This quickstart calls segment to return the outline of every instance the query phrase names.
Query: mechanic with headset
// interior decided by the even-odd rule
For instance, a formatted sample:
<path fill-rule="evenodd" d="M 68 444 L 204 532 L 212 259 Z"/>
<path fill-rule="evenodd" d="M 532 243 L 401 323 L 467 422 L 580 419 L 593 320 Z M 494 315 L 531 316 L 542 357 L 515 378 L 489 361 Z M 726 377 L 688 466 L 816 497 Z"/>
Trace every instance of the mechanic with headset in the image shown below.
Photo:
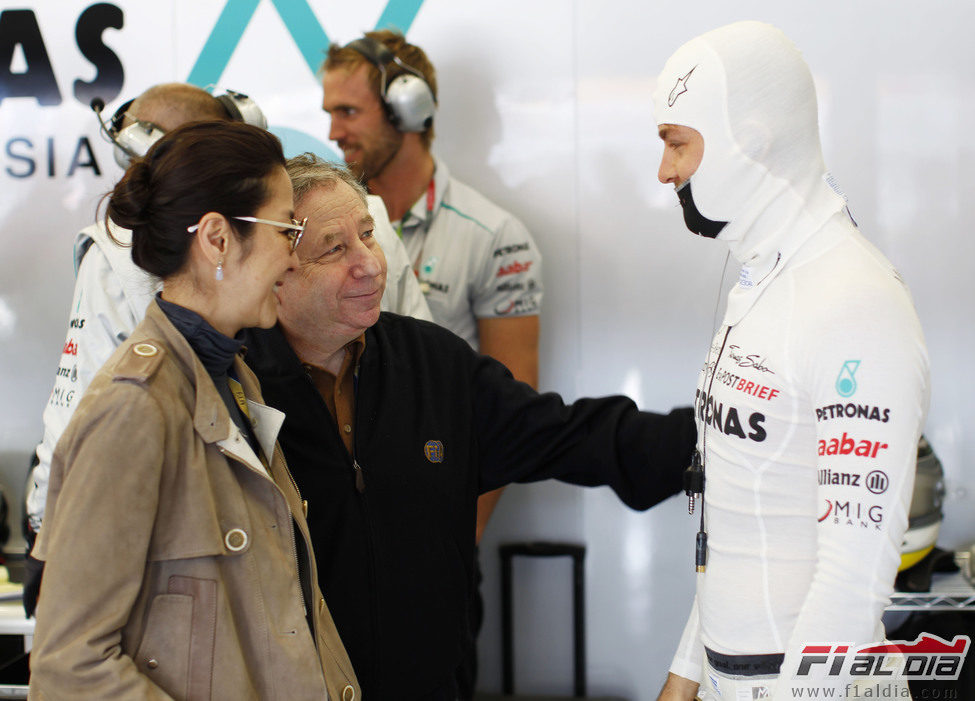
<path fill-rule="evenodd" d="M 653 101 L 663 150 L 658 179 L 675 186 L 687 227 L 696 234 L 725 242 L 741 267 L 737 285 L 729 293 L 724 319 L 708 350 L 696 389 L 697 452 L 686 487 L 693 500 L 701 492 L 704 501 L 695 551 L 698 575 L 695 601 L 660 699 L 851 698 L 864 694 L 856 681 L 891 685 L 876 696 L 901 698 L 906 689 L 894 676 L 854 676 L 850 664 L 824 654 L 812 659 L 806 645 L 848 650 L 885 640 L 881 615 L 892 592 L 908 518 L 919 438 L 929 402 L 929 365 L 922 331 L 907 287 L 887 259 L 861 235 L 822 160 L 814 81 L 799 51 L 778 29 L 758 22 L 738 22 L 693 38 L 670 57 L 658 79 Z"/>
<path fill-rule="evenodd" d="M 96 372 L 141 320 L 162 283 L 133 264 L 128 246 L 116 244 L 112 239 L 126 245 L 131 239 L 131 233 L 109 221 L 98 221 L 77 234 L 74 251 L 76 279 L 67 334 L 52 392 L 43 414 L 44 435 L 35 452 L 37 458 L 27 484 L 28 550 L 39 531 L 44 514 L 52 453 L 77 404 Z M 140 96 L 123 104 L 103 128 L 113 143 L 115 160 L 124 169 L 132 158 L 139 158 L 166 132 L 189 121 L 230 119 L 266 128 L 266 119 L 257 104 L 246 95 L 231 91 L 215 97 L 203 89 L 182 82 L 152 86 Z M 404 247 L 392 229 L 380 198 L 369 197 L 369 210 L 375 222 L 374 233 L 389 261 L 387 286 L 382 302 L 382 309 L 429 320 L 430 312 L 413 274 Z M 24 603 L 28 617 L 33 614 L 41 573 L 41 563 L 28 556 Z M 105 104 L 96 99 L 91 107 L 100 113 Z"/>
<path fill-rule="evenodd" d="M 437 100 L 436 70 L 422 49 L 407 42 L 401 34 L 385 30 L 370 32 L 344 46 L 332 45 L 323 66 L 323 109 L 331 115 L 330 139 L 338 143 L 348 166 L 372 194 L 381 196 L 404 242 L 435 321 L 465 339 L 473 348 L 502 362 L 516 378 L 537 389 L 538 370 L 539 317 L 543 295 L 541 255 L 528 230 L 518 219 L 451 175 L 445 163 L 431 153 Z M 501 489 L 480 496 L 475 539 L 479 539 L 501 494 Z M 462 699 L 472 694 L 474 669 L 460 671 Z M 479 628 L 480 604 L 478 596 L 473 603 L 474 629 Z M 473 648 L 467 662 L 472 668 L 475 662 Z"/>

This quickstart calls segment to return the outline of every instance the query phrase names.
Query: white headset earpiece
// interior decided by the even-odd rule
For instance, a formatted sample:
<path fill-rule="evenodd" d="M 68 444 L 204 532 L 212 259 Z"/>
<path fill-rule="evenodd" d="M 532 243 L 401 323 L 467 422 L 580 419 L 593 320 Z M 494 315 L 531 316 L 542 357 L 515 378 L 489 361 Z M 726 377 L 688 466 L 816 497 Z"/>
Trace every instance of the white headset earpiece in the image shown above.
<path fill-rule="evenodd" d="M 127 112 L 133 101 L 129 100 L 121 105 L 113 115 L 109 123 L 105 122 L 101 116 L 104 109 L 104 101 L 99 98 L 94 98 L 89 105 L 94 112 L 99 122 L 100 129 L 104 135 L 113 145 L 113 155 L 116 162 L 123 169 L 127 168 L 132 159 L 144 156 L 153 143 L 163 135 L 163 130 L 150 122 L 136 120 L 123 128 Z"/>
<path fill-rule="evenodd" d="M 395 116 L 394 124 L 401 132 L 422 132 L 431 126 L 436 109 L 436 104 L 429 86 L 425 80 L 411 74 L 401 74 L 392 80 L 386 88 L 385 101 L 391 114 Z"/>
<path fill-rule="evenodd" d="M 349 43 L 345 46 L 358 52 L 379 69 L 381 75 L 380 96 L 391 123 L 401 132 L 423 132 L 432 125 L 436 110 L 436 101 L 431 88 L 418 70 L 406 64 L 397 57 L 383 43 L 366 36 Z M 387 79 L 387 66 L 393 62 L 407 72 L 399 75 L 391 80 Z"/>
<path fill-rule="evenodd" d="M 255 101 L 245 94 L 228 89 L 225 94 L 217 96 L 217 100 L 221 102 L 233 121 L 239 121 L 267 130 L 267 119 Z"/>
<path fill-rule="evenodd" d="M 133 159 L 144 157 L 151 146 L 163 136 L 164 130 L 151 122 L 135 120 L 123 127 L 127 113 L 133 101 L 129 100 L 121 105 L 113 115 L 108 124 L 100 117 L 104 106 L 103 100 L 96 98 L 91 101 L 90 106 L 97 116 L 102 133 L 114 144 L 113 154 L 116 162 L 123 169 L 127 168 Z M 225 94 L 216 97 L 232 121 L 239 121 L 267 130 L 267 120 L 256 102 L 243 93 L 227 90 Z"/>
<path fill-rule="evenodd" d="M 136 120 L 115 134 L 113 154 L 116 162 L 123 169 L 127 168 L 132 160 L 145 156 L 151 146 L 163 136 L 165 132 L 154 123 Z"/>

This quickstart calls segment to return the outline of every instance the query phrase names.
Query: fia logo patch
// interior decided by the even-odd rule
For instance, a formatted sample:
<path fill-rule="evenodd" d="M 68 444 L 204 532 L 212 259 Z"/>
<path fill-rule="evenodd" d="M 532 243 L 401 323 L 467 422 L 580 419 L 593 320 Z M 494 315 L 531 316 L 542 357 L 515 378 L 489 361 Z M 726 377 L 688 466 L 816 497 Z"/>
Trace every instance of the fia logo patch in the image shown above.
<path fill-rule="evenodd" d="M 444 462 L 444 447 L 442 442 L 438 440 L 428 440 L 424 446 L 424 454 L 428 461 L 435 464 Z"/>

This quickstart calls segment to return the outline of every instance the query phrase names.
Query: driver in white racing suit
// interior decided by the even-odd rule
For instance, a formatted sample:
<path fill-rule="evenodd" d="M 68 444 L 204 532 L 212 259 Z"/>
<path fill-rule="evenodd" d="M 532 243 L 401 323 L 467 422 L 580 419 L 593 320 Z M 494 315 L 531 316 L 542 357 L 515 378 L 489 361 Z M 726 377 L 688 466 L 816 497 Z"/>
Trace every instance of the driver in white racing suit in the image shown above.
<path fill-rule="evenodd" d="M 901 698 L 907 688 L 896 676 L 859 675 L 848 660 L 814 661 L 807 645 L 859 646 L 885 640 L 881 617 L 893 588 L 911 495 L 917 446 L 929 402 L 928 359 L 921 328 L 906 286 L 886 258 L 861 235 L 826 170 L 821 153 L 814 81 L 798 50 L 778 29 L 756 22 L 740 22 L 708 32 L 683 45 L 666 63 L 653 94 L 656 117 L 664 148 L 658 179 L 677 188 L 688 229 L 724 242 L 741 267 L 738 283 L 730 293 L 723 321 L 708 351 L 696 391 L 699 469 L 705 477 L 703 514 L 696 552 L 698 569 L 696 599 L 660 699 L 806 698 L 813 687 L 835 689 L 833 698 L 844 698 L 855 682 L 891 684 L 891 698 Z"/>

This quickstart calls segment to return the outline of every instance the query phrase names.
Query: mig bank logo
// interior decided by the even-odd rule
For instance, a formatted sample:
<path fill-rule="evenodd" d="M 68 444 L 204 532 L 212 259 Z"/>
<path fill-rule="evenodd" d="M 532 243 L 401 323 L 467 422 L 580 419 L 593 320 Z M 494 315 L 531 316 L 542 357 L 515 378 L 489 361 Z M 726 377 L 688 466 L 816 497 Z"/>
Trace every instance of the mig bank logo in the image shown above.
<path fill-rule="evenodd" d="M 839 395 L 843 397 L 850 397 L 857 391 L 857 383 L 855 378 L 855 374 L 860 364 L 861 360 L 849 360 L 844 362 L 836 381 L 835 387 Z"/>
<path fill-rule="evenodd" d="M 309 78 L 320 88 L 317 72 L 331 43 L 330 39 L 309 4 L 309 0 L 228 0 L 187 78 L 188 83 L 203 87 L 219 84 L 220 79 L 261 2 L 271 2 L 302 56 L 309 71 Z M 341 158 L 316 136 L 288 128 L 271 125 L 269 129 L 285 143 L 286 156 L 292 156 L 305 151 L 312 151 L 341 163 Z M 385 8 L 375 25 L 376 29 L 394 28 L 406 35 L 425 0 L 388 0 Z"/>

